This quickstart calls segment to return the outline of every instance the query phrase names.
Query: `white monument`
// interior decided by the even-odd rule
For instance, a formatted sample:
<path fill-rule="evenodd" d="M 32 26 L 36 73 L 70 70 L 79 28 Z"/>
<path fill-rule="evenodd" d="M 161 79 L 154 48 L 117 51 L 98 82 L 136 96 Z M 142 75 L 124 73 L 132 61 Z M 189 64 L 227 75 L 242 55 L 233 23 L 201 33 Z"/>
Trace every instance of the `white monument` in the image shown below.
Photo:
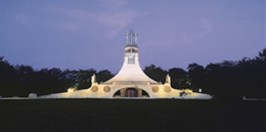
<path fill-rule="evenodd" d="M 139 58 L 137 40 L 137 34 L 130 30 L 126 36 L 126 44 L 124 52 L 124 61 L 123 65 L 118 74 L 109 80 L 105 82 L 98 84 L 96 81 L 97 78 L 94 74 L 91 78 L 91 87 L 81 90 L 75 90 L 71 87 L 66 93 L 60 93 L 43 96 L 40 97 L 47 98 L 165 98 L 200 99 L 209 99 L 213 98 L 209 94 L 197 93 L 190 90 L 178 90 L 171 87 L 171 79 L 169 75 L 166 76 L 166 82 L 163 84 L 157 82 L 147 76 L 142 70 L 139 63 Z"/>

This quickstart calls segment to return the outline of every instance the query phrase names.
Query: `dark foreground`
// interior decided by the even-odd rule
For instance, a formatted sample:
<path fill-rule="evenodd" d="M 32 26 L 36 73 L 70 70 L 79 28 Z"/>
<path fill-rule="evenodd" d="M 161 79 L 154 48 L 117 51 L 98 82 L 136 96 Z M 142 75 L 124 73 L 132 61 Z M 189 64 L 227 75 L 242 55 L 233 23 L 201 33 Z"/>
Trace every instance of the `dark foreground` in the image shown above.
<path fill-rule="evenodd" d="M 103 131 L 101 132 L 110 131 L 124 131 L 159 131 L 200 132 L 266 132 L 266 101 L 225 101 L 227 102 L 208 100 L 210 101 L 188 100 L 119 100 L 75 99 L 53 99 L 51 100 L 0 100 L 0 132 L 39 132 L 41 131 L 50 132 L 54 131 L 59 132 L 75 132 L 84 131 L 88 132 Z"/>

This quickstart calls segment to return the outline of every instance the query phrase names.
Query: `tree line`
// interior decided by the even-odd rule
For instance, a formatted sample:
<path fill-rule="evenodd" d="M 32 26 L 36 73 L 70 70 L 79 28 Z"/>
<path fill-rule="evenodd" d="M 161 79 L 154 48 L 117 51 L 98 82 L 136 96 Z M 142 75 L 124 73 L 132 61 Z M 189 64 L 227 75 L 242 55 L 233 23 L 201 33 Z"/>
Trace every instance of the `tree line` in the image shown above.
<path fill-rule="evenodd" d="M 266 98 L 266 47 L 255 57 L 251 59 L 249 58 L 244 58 L 238 61 L 224 61 L 220 63 L 210 63 L 205 67 L 200 65 L 196 63 L 189 64 L 186 71 L 180 68 L 172 68 L 167 71 L 153 65 L 144 68 L 144 72 L 150 77 L 157 81 L 164 83 L 165 79 L 165 75 L 168 74 L 171 76 L 171 83 L 174 88 L 183 89 L 191 89 L 194 91 L 198 91 L 200 88 L 204 93 L 208 93 L 214 95 L 218 99 L 239 99 L 244 97 L 255 98 Z"/>
<path fill-rule="evenodd" d="M 84 89 L 90 87 L 91 83 L 90 79 L 93 74 L 97 75 L 97 80 L 99 83 L 107 80 L 113 76 L 111 72 L 107 70 L 102 70 L 97 72 L 97 71 L 93 69 L 81 70 L 66 70 L 62 71 L 61 69 L 57 68 L 34 70 L 31 66 L 23 65 L 18 65 L 14 66 L 12 65 L 2 57 L 0 60 L 0 96 L 5 97 L 17 96 L 24 97 L 28 96 L 31 93 L 35 93 L 38 95 L 44 95 L 54 93 L 66 92 L 69 87 L 74 87 L 78 89 Z"/>
<path fill-rule="evenodd" d="M 261 98 L 266 98 L 266 48 L 255 57 L 251 59 L 247 58 L 237 61 L 224 61 L 220 63 L 210 63 L 205 67 L 195 63 L 189 64 L 186 70 L 176 67 L 166 70 L 152 64 L 144 68 L 144 72 L 151 78 L 164 84 L 167 73 L 171 76 L 171 86 L 178 89 L 191 89 L 198 92 L 200 88 L 205 93 L 213 94 L 215 98 L 228 99 L 242 98 L 243 96 Z M 93 69 L 79 70 L 62 70 L 58 68 L 52 68 L 48 69 L 46 68 L 38 70 L 33 69 L 31 66 L 23 65 L 12 65 L 2 57 L 0 59 L 0 96 L 5 97 L 17 96 L 26 97 L 31 93 L 35 93 L 38 95 L 45 95 L 47 94 L 65 92 L 70 87 L 74 87 L 78 89 L 84 89 L 90 87 L 91 83 L 90 78 L 95 73 L 98 83 L 106 81 L 114 76 L 109 70 L 105 70 L 97 71 Z"/>

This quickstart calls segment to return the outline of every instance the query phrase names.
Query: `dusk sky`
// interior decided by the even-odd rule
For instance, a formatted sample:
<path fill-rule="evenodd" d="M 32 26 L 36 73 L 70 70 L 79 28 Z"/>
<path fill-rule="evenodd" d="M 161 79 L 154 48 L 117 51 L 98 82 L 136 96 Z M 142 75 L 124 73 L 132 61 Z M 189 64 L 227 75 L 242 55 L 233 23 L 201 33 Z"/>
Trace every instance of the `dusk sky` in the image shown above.
<path fill-rule="evenodd" d="M 1 23 L 0 28 L 0 54 L 13 65 L 22 64 L 33 66 L 34 69 L 49 68 L 55 67 L 63 69 L 88 69 L 92 68 L 98 70 L 107 69 L 115 73 L 119 70 L 122 65 L 124 52 L 123 51 L 125 44 L 125 34 L 131 29 L 138 33 L 138 37 L 140 61 L 142 68 L 151 64 L 167 69 L 175 67 L 187 68 L 188 64 L 195 63 L 205 66 L 211 62 L 214 63 L 221 62 L 225 60 L 239 60 L 245 57 L 254 58 L 262 49 L 266 47 L 265 38 L 265 18 L 266 14 L 265 7 L 266 0 L 0 0 L 1 15 L 0 19 Z"/>

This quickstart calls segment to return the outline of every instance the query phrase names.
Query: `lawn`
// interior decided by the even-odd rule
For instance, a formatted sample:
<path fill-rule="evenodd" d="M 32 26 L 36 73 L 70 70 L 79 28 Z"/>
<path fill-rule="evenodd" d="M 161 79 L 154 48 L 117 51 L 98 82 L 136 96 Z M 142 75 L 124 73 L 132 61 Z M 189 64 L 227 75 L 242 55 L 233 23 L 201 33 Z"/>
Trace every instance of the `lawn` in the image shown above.
<path fill-rule="evenodd" d="M 266 132 L 266 101 L 228 101 L 206 100 L 192 100 L 156 99 L 136 99 L 132 100 L 120 99 L 48 99 L 37 100 L 0 100 L 0 132 L 31 132 L 29 131 L 37 132 L 42 131 L 49 132 L 53 131 L 60 132 L 76 132 L 115 131 L 113 132 L 122 131 L 169 131 L 192 132 Z"/>

